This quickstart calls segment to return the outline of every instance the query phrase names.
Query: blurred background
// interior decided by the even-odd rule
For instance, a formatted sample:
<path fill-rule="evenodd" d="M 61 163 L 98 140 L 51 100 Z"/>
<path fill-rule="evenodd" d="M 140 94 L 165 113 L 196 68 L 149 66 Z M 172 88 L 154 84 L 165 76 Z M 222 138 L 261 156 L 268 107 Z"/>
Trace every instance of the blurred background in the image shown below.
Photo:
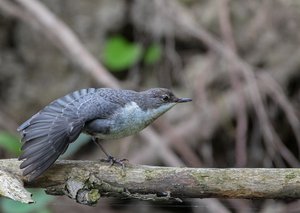
<path fill-rule="evenodd" d="M 0 0 L 0 158 L 11 158 L 19 156 L 20 136 L 15 130 L 20 124 L 53 100 L 75 90 L 91 87 L 119 87 L 128 89 L 141 90 L 153 87 L 165 87 L 173 89 L 176 96 L 193 98 L 193 102 L 177 106 L 158 119 L 155 123 L 138 135 L 112 141 L 104 141 L 103 146 L 116 157 L 129 159 L 131 163 L 168 166 L 207 167 L 225 168 L 230 167 L 259 167 L 272 168 L 299 167 L 300 141 L 299 107 L 300 103 L 300 1 L 286 0 L 256 0 L 248 1 L 226 0 L 70 0 Z M 102 198 L 94 208 L 77 204 L 68 198 L 48 196 L 38 190 L 33 190 L 33 198 L 38 203 L 26 206 L 1 197 L 0 204 L 3 213 L 55 212 L 71 211 L 76 212 L 206 212 L 300 212 L 300 202 L 292 200 L 277 200 L 187 199 L 182 203 L 158 203 Z M 83 135 L 64 154 L 63 159 L 97 160 L 104 157 L 87 136 Z"/>

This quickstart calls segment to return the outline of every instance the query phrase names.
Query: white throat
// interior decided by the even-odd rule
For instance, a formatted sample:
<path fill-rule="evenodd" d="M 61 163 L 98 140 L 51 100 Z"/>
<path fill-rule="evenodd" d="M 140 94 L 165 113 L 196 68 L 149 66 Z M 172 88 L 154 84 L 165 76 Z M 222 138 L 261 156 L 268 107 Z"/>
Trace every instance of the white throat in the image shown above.
<path fill-rule="evenodd" d="M 146 127 L 153 121 L 157 118 L 162 114 L 172 108 L 177 103 L 173 103 L 165 104 L 163 105 L 158 108 L 153 109 L 149 109 L 145 111 L 140 108 L 136 102 L 130 102 L 120 109 L 115 115 L 115 125 L 112 126 L 115 127 L 111 129 L 111 133 L 114 134 L 114 138 L 122 137 L 137 133 Z"/>

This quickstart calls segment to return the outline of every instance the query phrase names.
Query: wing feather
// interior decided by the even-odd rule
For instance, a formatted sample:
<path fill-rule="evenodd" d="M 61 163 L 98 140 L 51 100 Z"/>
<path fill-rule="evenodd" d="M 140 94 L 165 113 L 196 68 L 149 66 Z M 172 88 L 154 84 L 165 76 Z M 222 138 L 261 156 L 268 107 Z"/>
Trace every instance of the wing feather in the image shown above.
<path fill-rule="evenodd" d="M 67 95 L 65 97 L 55 100 L 39 112 L 23 123 L 17 130 L 21 132 L 23 145 L 21 149 L 23 152 L 19 158 L 19 160 L 25 160 L 21 163 L 20 167 L 23 171 L 24 176 L 28 175 L 31 181 L 40 175 L 50 167 L 56 160 L 67 148 L 69 144 L 76 140 L 83 129 L 86 121 L 92 118 L 81 114 L 80 112 L 81 102 L 87 102 L 92 99 L 96 89 L 83 89 Z"/>

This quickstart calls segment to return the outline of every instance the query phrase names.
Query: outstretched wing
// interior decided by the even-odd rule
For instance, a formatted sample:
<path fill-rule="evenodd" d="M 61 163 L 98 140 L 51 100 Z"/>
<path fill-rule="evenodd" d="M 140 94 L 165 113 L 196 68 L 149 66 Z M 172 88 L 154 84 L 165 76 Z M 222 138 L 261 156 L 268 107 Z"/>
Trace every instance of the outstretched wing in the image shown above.
<path fill-rule="evenodd" d="M 19 160 L 25 160 L 21 163 L 20 168 L 23 169 L 23 176 L 29 175 L 29 182 L 39 176 L 53 164 L 60 155 L 64 153 L 70 143 L 76 140 L 80 134 L 88 118 L 80 113 L 82 107 L 92 99 L 97 89 L 90 88 L 88 89 L 84 89 L 74 92 L 54 101 L 47 106 L 24 123 L 18 128 L 22 135 L 22 140 L 23 144 L 22 149 L 23 153 L 19 158 Z"/>

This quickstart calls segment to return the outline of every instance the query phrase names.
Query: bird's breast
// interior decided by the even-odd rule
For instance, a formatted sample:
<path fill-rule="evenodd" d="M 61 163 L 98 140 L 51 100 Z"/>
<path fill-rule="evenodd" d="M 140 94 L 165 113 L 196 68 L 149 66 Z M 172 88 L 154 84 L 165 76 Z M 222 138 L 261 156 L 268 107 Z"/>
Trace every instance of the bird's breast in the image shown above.
<path fill-rule="evenodd" d="M 144 128 L 151 123 L 151 118 L 145 114 L 146 112 L 141 109 L 135 102 L 130 102 L 123 107 L 117 110 L 112 117 L 112 125 L 110 129 L 110 136 L 114 138 L 119 138 L 131 135 L 136 133 L 140 131 Z"/>
<path fill-rule="evenodd" d="M 102 138 L 107 139 L 116 138 L 120 138 L 128 136 L 136 133 L 140 131 L 146 127 L 162 114 L 176 104 L 168 104 L 155 109 L 142 110 L 136 102 L 130 102 L 123 107 L 117 110 L 116 111 L 111 118 L 111 125 L 110 130 L 108 135 L 102 135 L 101 139 Z"/>

